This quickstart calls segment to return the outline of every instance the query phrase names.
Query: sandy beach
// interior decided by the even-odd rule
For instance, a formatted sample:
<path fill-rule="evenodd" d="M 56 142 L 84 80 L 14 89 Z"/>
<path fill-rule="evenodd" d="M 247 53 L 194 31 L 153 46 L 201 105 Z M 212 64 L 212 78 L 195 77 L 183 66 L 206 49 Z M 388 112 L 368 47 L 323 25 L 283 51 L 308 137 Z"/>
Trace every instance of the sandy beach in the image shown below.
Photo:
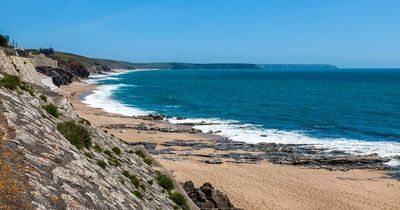
<path fill-rule="evenodd" d="M 210 151 L 211 149 L 205 149 L 193 150 L 189 148 L 176 146 L 174 154 L 162 154 L 154 156 L 165 167 L 172 172 L 179 182 L 192 180 L 198 188 L 205 182 L 209 182 L 215 187 L 227 193 L 235 207 L 252 210 L 271 209 L 400 209 L 400 181 L 391 178 L 382 171 L 370 170 L 333 171 L 318 169 L 310 169 L 292 166 L 272 164 L 268 161 L 263 161 L 259 164 L 239 164 L 226 161 L 222 164 L 207 164 L 201 161 L 203 158 L 199 156 L 182 156 L 188 153 L 205 154 L 222 151 Z M 145 120 L 108 113 L 96 108 L 89 107 L 80 101 L 80 95 L 86 94 L 95 89 L 96 85 L 79 82 L 60 88 L 59 93 L 67 97 L 73 105 L 80 116 L 88 120 L 93 124 L 122 139 L 127 142 L 147 142 L 156 144 L 159 149 L 168 148 L 163 143 L 175 140 L 179 140 L 211 144 L 215 142 L 215 136 L 185 132 L 161 132 L 156 130 L 146 131 L 126 127 L 122 128 L 114 125 L 128 125 L 132 127 L 143 125 L 160 128 L 169 128 L 174 126 L 164 122 Z"/>

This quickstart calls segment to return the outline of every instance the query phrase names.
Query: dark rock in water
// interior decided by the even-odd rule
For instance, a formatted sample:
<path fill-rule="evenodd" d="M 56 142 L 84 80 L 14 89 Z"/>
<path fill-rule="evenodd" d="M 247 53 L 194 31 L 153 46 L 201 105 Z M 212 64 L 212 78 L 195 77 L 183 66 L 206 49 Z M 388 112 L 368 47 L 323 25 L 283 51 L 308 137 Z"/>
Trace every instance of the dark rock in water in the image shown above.
<path fill-rule="evenodd" d="M 203 161 L 204 163 L 211 164 L 221 164 L 224 162 L 222 160 L 218 159 L 207 159 Z"/>
<path fill-rule="evenodd" d="M 163 120 L 168 117 L 166 115 L 158 114 L 150 114 L 148 115 L 142 116 L 138 116 L 139 120 L 140 119 L 152 121 L 158 121 Z"/>
<path fill-rule="evenodd" d="M 212 209 L 235 210 L 241 210 L 239 209 L 234 207 L 232 203 L 230 201 L 227 195 L 221 191 L 217 190 L 215 190 L 213 186 L 209 183 L 206 183 L 198 189 L 196 189 L 192 181 L 189 181 L 181 185 L 183 188 L 195 204 L 201 209 Z"/>
<path fill-rule="evenodd" d="M 57 86 L 60 87 L 60 85 L 67 85 L 73 82 L 74 74 L 73 76 L 70 72 L 64 71 L 66 70 L 56 68 L 39 66 L 40 67 L 36 67 L 36 71 L 52 78 L 53 83 Z"/>

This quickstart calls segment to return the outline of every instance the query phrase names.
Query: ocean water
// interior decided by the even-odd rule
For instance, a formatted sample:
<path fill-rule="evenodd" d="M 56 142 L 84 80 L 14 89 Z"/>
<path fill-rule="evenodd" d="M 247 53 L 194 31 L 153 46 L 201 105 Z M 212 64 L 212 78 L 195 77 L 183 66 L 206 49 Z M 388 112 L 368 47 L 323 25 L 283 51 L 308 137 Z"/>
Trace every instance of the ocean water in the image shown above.
<path fill-rule="evenodd" d="M 377 153 L 382 156 L 400 155 L 400 71 L 383 69 L 349 70 L 342 69 L 333 71 L 284 71 L 250 70 L 173 70 L 139 71 L 95 77 L 89 81 L 103 85 L 86 97 L 83 102 L 95 107 L 102 108 L 106 111 L 128 115 L 139 115 L 151 113 L 160 113 L 172 116 L 187 117 L 185 120 L 169 119 L 173 124 L 182 121 L 203 121 L 218 122 L 218 125 L 204 125 L 195 127 L 204 131 L 220 131 L 220 135 L 239 141 L 244 141 L 249 143 L 268 142 L 302 144 L 310 144 L 320 147 L 343 150 L 356 154 L 366 154 Z"/>

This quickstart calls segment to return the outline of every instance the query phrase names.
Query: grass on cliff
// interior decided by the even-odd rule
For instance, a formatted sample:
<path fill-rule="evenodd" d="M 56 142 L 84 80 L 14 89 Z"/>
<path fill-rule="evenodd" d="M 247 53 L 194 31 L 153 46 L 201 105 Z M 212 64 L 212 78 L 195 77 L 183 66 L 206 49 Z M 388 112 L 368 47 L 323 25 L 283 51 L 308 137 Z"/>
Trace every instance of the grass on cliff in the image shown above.
<path fill-rule="evenodd" d="M 19 78 L 17 76 L 11 75 L 5 75 L 1 78 L 0 79 L 0 86 L 3 87 L 4 87 L 10 90 L 14 90 L 18 89 L 19 86 L 21 86 L 21 82 Z"/>
<path fill-rule="evenodd" d="M 129 179 L 132 184 L 137 188 L 139 188 L 140 184 L 140 183 L 139 179 L 135 176 L 136 175 L 130 174 L 130 172 L 125 170 L 122 174 Z"/>
<path fill-rule="evenodd" d="M 89 149 L 92 145 L 92 141 L 90 135 L 90 134 L 86 129 L 86 128 L 81 125 L 76 123 L 73 121 L 66 121 L 68 122 L 58 123 L 57 128 L 57 129 L 71 144 L 75 146 L 79 149 L 85 148 Z"/>
<path fill-rule="evenodd" d="M 119 156 L 120 154 L 121 156 L 121 149 L 115 146 L 112 148 L 112 150 L 115 154 Z"/>
<path fill-rule="evenodd" d="M 156 179 L 159 185 L 163 188 L 169 192 L 170 191 L 173 189 L 174 189 L 174 185 L 173 180 L 169 178 L 170 177 L 165 174 L 161 173 L 160 171 L 156 171 L 157 175 Z"/>
<path fill-rule="evenodd" d="M 145 157 L 147 156 L 140 150 L 136 150 L 138 151 L 135 151 L 135 154 L 142 158 L 145 163 L 149 165 L 151 165 L 153 161 L 150 159 Z"/>
<path fill-rule="evenodd" d="M 7 74 L 0 78 L 0 86 L 8 89 L 13 91 L 18 89 L 19 88 L 27 92 L 32 96 L 35 96 L 35 94 L 32 87 L 27 85 L 20 80 L 19 77 L 18 77 L 14 75 L 9 75 Z"/>
<path fill-rule="evenodd" d="M 60 114 L 58 110 L 58 107 L 52 104 L 48 104 L 48 105 L 43 106 L 43 110 L 44 109 L 51 115 L 56 118 L 59 118 L 60 116 Z"/>
<path fill-rule="evenodd" d="M 143 196 L 141 192 L 137 190 L 132 192 L 134 193 L 133 194 L 138 198 L 142 200 L 143 200 Z"/>
<path fill-rule="evenodd" d="M 190 210 L 189 206 L 186 199 L 182 194 L 178 192 L 173 192 L 175 193 L 171 193 L 169 197 L 170 199 L 184 210 Z"/>

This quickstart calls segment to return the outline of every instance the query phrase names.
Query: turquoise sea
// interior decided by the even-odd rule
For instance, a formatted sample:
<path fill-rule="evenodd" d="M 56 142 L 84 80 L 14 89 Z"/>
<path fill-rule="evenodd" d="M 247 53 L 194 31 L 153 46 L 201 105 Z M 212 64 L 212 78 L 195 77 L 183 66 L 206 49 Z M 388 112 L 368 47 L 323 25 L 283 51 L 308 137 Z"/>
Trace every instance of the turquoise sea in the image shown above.
<path fill-rule="evenodd" d="M 324 71 L 278 71 L 256 70 L 233 70 L 169 70 L 133 71 L 126 73 L 94 77 L 91 81 L 102 85 L 90 95 L 86 96 L 84 102 L 107 111 L 128 115 L 134 115 L 150 113 L 160 113 L 175 117 L 187 117 L 185 120 L 169 119 L 173 123 L 184 121 L 207 121 L 219 123 L 215 125 L 195 126 L 206 132 L 211 130 L 234 140 L 252 143 L 267 142 L 306 144 L 348 151 L 357 154 L 377 153 L 383 156 L 400 155 L 400 70 L 372 69 L 344 69 Z"/>

